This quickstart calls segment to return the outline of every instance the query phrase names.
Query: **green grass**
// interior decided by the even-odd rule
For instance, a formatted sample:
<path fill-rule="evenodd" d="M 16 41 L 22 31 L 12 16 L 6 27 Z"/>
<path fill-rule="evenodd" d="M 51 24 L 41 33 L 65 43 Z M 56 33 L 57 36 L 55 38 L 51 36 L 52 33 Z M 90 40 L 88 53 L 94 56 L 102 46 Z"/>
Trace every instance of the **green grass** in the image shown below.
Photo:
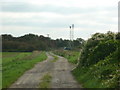
<path fill-rule="evenodd" d="M 48 73 L 44 75 L 41 79 L 42 80 L 39 84 L 39 88 L 50 88 L 50 83 L 52 78 L 50 74 Z"/>
<path fill-rule="evenodd" d="M 68 61 L 69 62 L 75 64 L 79 63 L 78 62 L 78 60 L 80 53 L 76 51 L 69 51 L 61 50 L 57 50 L 52 52 L 54 53 L 61 56 L 65 57 Z"/>
<path fill-rule="evenodd" d="M 70 54 L 66 56 L 66 57 L 70 63 L 77 64 L 79 56 L 79 52 L 73 51 L 75 52 L 70 52 Z"/>
<path fill-rule="evenodd" d="M 54 59 L 50 62 L 56 62 L 58 60 L 58 56 L 50 52 L 49 53 Z"/>
<path fill-rule="evenodd" d="M 18 79 L 25 71 L 30 69 L 37 63 L 46 59 L 47 57 L 45 53 L 46 52 L 32 52 L 34 53 L 28 52 L 21 52 L 23 53 L 19 52 L 15 53 L 17 52 L 3 52 L 5 53 L 1 53 L 3 54 L 2 63 L 3 64 L 2 67 L 3 72 L 2 73 L 3 77 L 2 78 L 2 88 L 6 88 L 8 87 Z"/>
<path fill-rule="evenodd" d="M 100 88 L 98 87 L 100 82 L 100 81 L 93 76 L 94 75 L 90 73 L 92 72 L 89 72 L 87 68 L 85 68 L 79 69 L 77 68 L 73 71 L 72 72 L 76 79 L 82 86 L 82 87 L 87 88 Z"/>

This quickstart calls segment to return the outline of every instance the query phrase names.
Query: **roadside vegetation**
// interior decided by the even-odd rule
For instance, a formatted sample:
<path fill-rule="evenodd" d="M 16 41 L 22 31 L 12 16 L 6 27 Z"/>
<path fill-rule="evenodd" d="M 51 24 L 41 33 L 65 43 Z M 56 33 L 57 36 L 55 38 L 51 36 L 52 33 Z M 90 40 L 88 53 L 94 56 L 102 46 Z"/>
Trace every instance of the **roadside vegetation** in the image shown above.
<path fill-rule="evenodd" d="M 60 56 L 67 58 L 68 62 L 75 64 L 79 63 L 78 62 L 78 59 L 80 54 L 81 53 L 77 51 L 73 51 L 63 50 L 56 50 L 52 52 Z"/>
<path fill-rule="evenodd" d="M 109 32 L 105 34 L 99 33 L 94 34 L 90 39 L 88 39 L 82 50 L 79 61 L 79 64 L 76 69 L 75 68 L 72 72 L 75 77 L 83 86 L 83 87 L 88 88 L 119 88 L 120 72 L 120 51 L 119 53 L 120 47 L 120 33 L 114 34 L 116 33 Z"/>
<path fill-rule="evenodd" d="M 47 57 L 45 52 L 33 51 L 35 52 L 3 52 L 2 55 L 2 77 L 3 75 L 2 80 L 2 88 L 7 88 L 19 78 L 25 71 L 30 69 L 37 63 L 41 61 L 46 60 Z"/>

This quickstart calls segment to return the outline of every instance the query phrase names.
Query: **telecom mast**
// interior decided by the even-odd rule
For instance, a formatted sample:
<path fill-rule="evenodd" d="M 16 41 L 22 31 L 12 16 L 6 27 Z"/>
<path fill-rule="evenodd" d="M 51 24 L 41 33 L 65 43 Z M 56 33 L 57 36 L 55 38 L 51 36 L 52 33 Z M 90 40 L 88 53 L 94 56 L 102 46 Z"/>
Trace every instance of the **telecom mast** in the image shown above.
<path fill-rule="evenodd" d="M 74 37 L 74 25 L 73 23 L 71 27 L 70 25 L 70 41 L 73 41 Z"/>
<path fill-rule="evenodd" d="M 70 42 L 69 45 L 71 49 L 73 45 L 73 43 L 72 42 L 74 38 L 74 24 L 71 25 L 73 26 L 69 26 L 70 28 Z"/>
<path fill-rule="evenodd" d="M 74 24 L 72 24 L 72 28 L 71 35 L 71 39 L 73 42 L 74 36 Z"/>

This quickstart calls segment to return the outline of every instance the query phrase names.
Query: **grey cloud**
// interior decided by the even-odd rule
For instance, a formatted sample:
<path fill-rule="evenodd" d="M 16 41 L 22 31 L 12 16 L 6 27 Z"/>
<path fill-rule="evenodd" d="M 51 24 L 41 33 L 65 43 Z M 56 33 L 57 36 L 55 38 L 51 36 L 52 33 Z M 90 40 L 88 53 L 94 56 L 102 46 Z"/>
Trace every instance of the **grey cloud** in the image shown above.
<path fill-rule="evenodd" d="M 92 13 L 102 11 L 107 11 L 105 10 L 109 11 L 113 11 L 116 9 L 113 7 L 100 7 L 96 8 L 92 7 L 94 8 L 88 8 L 90 7 L 86 8 L 74 7 L 69 7 L 57 6 L 53 5 L 55 6 L 51 5 L 45 5 L 43 6 L 33 5 L 26 3 L 6 3 L 2 5 L 1 4 L 1 8 L 2 12 L 51 12 L 64 14 L 68 14 L 81 13 Z"/>

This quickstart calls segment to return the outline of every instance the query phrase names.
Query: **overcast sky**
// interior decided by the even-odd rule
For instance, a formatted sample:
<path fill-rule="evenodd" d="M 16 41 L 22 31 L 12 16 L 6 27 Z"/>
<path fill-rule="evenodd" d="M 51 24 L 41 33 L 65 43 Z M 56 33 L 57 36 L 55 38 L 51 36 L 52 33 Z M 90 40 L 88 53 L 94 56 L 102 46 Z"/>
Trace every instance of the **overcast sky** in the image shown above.
<path fill-rule="evenodd" d="M 0 0 L 0 30 L 2 34 L 11 34 L 14 36 L 19 36 L 30 33 L 47 36 L 47 34 L 50 34 L 50 37 L 55 39 L 57 38 L 61 38 L 68 39 L 69 37 L 69 27 L 72 23 L 73 24 L 75 25 L 74 34 L 74 38 L 81 38 L 79 37 L 86 39 L 90 37 L 90 35 L 91 35 L 97 32 L 101 32 L 104 33 L 110 30 L 111 31 L 117 32 L 118 30 L 118 1 L 120 0 Z"/>

